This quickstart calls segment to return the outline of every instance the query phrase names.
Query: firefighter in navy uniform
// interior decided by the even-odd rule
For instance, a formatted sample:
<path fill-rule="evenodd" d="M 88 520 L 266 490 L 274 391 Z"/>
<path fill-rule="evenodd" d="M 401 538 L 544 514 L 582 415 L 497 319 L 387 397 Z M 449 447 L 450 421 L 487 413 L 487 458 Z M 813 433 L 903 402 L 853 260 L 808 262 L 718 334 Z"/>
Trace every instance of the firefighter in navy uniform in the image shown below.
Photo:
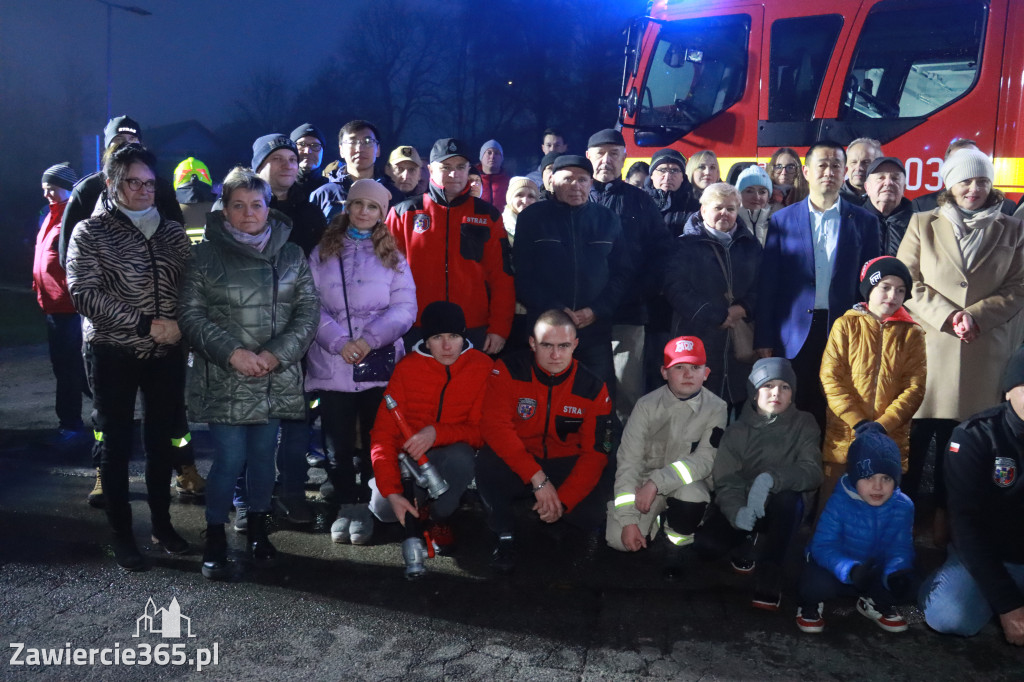
<path fill-rule="evenodd" d="M 945 471 L 952 536 L 947 561 L 924 585 L 921 592 L 921 604 L 927 623 L 938 632 L 968 636 L 976 635 L 996 613 L 1009 643 L 1024 647 L 1024 485 L 1021 481 L 1021 466 L 1024 461 L 1024 349 L 1019 349 L 1011 358 L 1002 378 L 1001 391 L 1005 392 L 1006 402 L 970 417 L 953 431 L 948 447 Z"/>
<path fill-rule="evenodd" d="M 529 340 L 531 352 L 520 352 L 496 363 L 486 391 L 481 427 L 485 445 L 477 456 L 476 477 L 478 490 L 487 510 L 488 526 L 499 536 L 491 565 L 497 572 L 510 573 L 515 566 L 513 501 L 533 495 L 534 507 L 541 521 L 552 525 L 563 519 L 585 531 L 585 555 L 592 555 L 602 540 L 606 490 L 612 482 L 605 442 L 612 405 L 603 381 L 571 357 L 578 343 L 574 323 L 565 311 L 551 309 L 539 316 Z"/>

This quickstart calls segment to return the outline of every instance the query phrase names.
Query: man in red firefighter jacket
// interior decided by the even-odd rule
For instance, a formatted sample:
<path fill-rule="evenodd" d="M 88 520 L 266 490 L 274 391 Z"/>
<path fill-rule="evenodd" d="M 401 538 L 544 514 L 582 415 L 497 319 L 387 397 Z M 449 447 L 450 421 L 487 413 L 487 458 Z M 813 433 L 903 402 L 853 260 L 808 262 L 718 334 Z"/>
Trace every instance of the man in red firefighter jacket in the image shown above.
<path fill-rule="evenodd" d="M 499 536 L 491 567 L 506 574 L 514 568 L 512 502 L 533 495 L 533 509 L 545 523 L 554 524 L 564 518 L 587 532 L 588 550 L 593 535 L 599 542 L 604 513 L 603 481 L 611 481 L 605 439 L 612 406 L 604 382 L 571 357 L 578 343 L 574 323 L 563 310 L 548 310 L 538 318 L 529 341 L 532 353 L 518 353 L 496 363 L 488 382 L 481 425 L 485 446 L 477 456 L 476 476 L 478 491 L 488 511 L 488 525 Z"/>
<path fill-rule="evenodd" d="M 430 156 L 430 181 L 427 192 L 396 205 L 390 212 L 386 221 L 399 249 L 406 257 L 416 285 L 419 310 L 415 325 L 406 337 L 407 347 L 421 338 L 423 310 L 429 303 L 439 300 L 456 303 L 462 308 L 468 324 L 467 337 L 476 348 L 494 356 L 501 350 L 511 330 L 515 299 L 514 284 L 503 255 L 508 251 L 506 236 L 500 213 L 488 203 L 468 193 L 469 152 L 462 141 L 444 137 L 435 143 Z"/>
<path fill-rule="evenodd" d="M 445 520 L 458 509 L 462 493 L 473 479 L 473 462 L 477 448 L 482 444 L 479 426 L 485 389 L 493 364 L 492 360 L 465 339 L 466 323 L 462 310 L 453 303 L 438 301 L 427 306 L 422 315 L 425 339 L 416 345 L 396 366 L 385 392 L 396 401 L 414 435 L 406 439 L 385 403 L 381 402 L 371 433 L 371 457 L 375 477 L 370 483 L 371 493 L 370 510 L 379 521 L 394 522 L 404 518 L 406 512 L 419 513 L 404 496 L 398 455 L 404 451 L 415 459 L 425 454 L 449 485 L 448 491 L 430 502 L 428 527 L 438 544 L 448 545 L 454 542 Z M 417 507 L 427 502 L 426 490 L 416 486 Z M 371 536 L 361 529 L 359 545 L 368 542 Z"/>

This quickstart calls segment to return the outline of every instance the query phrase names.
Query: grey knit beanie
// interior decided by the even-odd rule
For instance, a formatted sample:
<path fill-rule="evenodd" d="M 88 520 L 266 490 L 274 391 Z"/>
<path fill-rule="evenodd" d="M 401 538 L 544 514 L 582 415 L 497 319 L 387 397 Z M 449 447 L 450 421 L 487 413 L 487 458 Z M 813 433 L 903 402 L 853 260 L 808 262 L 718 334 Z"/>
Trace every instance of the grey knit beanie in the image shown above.
<path fill-rule="evenodd" d="M 480 149 L 479 156 L 482 159 L 486 150 L 491 148 L 495 148 L 504 158 L 503 150 L 501 145 L 496 139 L 492 139 L 485 142 Z"/>
<path fill-rule="evenodd" d="M 42 175 L 42 183 L 54 185 L 62 188 L 66 190 L 71 191 L 78 179 L 77 175 L 67 162 L 62 162 L 46 169 Z"/>
<path fill-rule="evenodd" d="M 940 168 L 940 174 L 947 189 L 962 181 L 977 177 L 987 177 L 990 182 L 994 182 L 994 167 L 990 158 L 982 152 L 973 148 L 963 148 L 956 151 L 945 160 Z"/>

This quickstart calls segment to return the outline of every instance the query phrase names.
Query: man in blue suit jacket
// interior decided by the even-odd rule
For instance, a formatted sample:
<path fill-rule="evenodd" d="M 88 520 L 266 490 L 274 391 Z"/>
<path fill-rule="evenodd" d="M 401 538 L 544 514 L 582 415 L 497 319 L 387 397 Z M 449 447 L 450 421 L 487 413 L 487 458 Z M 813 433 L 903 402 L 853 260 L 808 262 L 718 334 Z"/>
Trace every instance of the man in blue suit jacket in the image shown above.
<path fill-rule="evenodd" d="M 762 260 L 755 318 L 755 347 L 761 357 L 782 356 L 791 359 L 798 380 L 797 407 L 812 413 L 824 430 L 825 401 L 819 379 L 820 364 L 832 323 L 859 301 L 859 274 L 863 263 L 882 254 L 879 221 L 866 210 L 840 199 L 839 192 L 843 182 L 845 154 L 841 144 L 822 140 L 809 148 L 803 169 L 810 191 L 808 199 L 776 212 L 771 218 Z"/>

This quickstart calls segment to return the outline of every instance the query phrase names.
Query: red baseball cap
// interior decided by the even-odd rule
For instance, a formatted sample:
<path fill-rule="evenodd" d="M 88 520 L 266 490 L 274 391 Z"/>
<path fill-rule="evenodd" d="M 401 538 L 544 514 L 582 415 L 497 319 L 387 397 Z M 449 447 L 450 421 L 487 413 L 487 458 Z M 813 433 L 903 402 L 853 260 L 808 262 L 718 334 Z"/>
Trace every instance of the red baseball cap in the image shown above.
<path fill-rule="evenodd" d="M 677 364 L 684 363 L 695 365 L 706 365 L 706 356 L 704 346 L 699 338 L 691 336 L 682 336 L 669 340 L 664 349 L 663 367 L 669 368 Z"/>

